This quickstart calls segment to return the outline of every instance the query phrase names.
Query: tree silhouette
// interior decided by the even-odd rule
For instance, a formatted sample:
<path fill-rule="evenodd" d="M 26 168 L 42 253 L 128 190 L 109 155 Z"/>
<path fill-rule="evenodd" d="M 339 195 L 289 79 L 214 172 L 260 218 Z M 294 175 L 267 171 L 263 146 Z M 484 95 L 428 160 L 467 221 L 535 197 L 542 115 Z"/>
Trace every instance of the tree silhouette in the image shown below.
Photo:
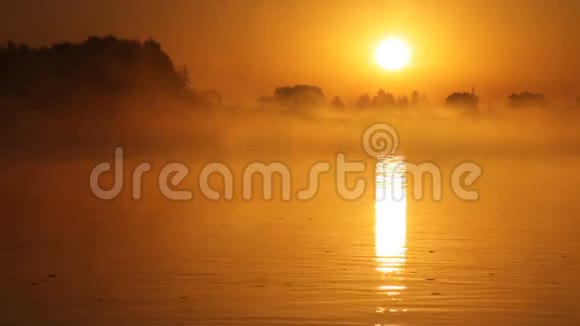
<path fill-rule="evenodd" d="M 332 108 L 339 109 L 344 109 L 345 107 L 344 103 L 343 103 L 341 98 L 339 96 L 335 96 L 332 100 L 330 104 Z"/>
<path fill-rule="evenodd" d="M 317 86 L 305 85 L 297 85 L 290 87 L 287 86 L 275 88 L 274 98 L 276 102 L 285 106 L 297 108 L 302 107 L 314 107 L 323 105 L 325 101 L 325 97 L 321 89 Z"/>
<path fill-rule="evenodd" d="M 366 93 L 362 94 L 358 99 L 356 103 L 356 107 L 363 109 L 370 107 L 380 109 L 393 109 L 391 108 L 406 109 L 410 107 L 416 108 L 428 106 L 428 101 L 425 94 L 421 95 L 418 91 L 414 91 L 411 95 L 411 98 L 405 95 L 397 96 L 382 89 L 379 89 L 376 94 L 371 100 L 370 96 Z"/>
<path fill-rule="evenodd" d="M 362 94 L 358 99 L 356 103 L 356 107 L 360 109 L 362 109 L 370 107 L 371 103 L 371 99 L 369 95 L 366 93 L 364 94 Z"/>
<path fill-rule="evenodd" d="M 191 81 L 190 74 L 188 69 L 186 65 L 183 65 L 178 72 L 179 77 L 183 82 L 184 84 L 189 85 Z"/>
<path fill-rule="evenodd" d="M 258 103 L 265 105 L 276 105 L 292 109 L 311 108 L 324 105 L 326 99 L 320 87 L 308 85 L 297 85 L 293 86 L 285 86 L 276 88 L 273 96 L 259 98 Z"/>
<path fill-rule="evenodd" d="M 415 108 L 421 106 L 421 98 L 419 92 L 415 90 L 416 91 L 413 91 L 411 95 L 410 106 Z"/>
<path fill-rule="evenodd" d="M 409 100 L 408 97 L 403 95 L 403 96 L 398 96 L 396 106 L 399 108 L 405 109 L 408 108 L 409 104 Z"/>
<path fill-rule="evenodd" d="M 180 71 L 176 70 L 170 58 L 162 49 L 160 44 L 153 40 L 142 41 L 119 39 L 113 36 L 98 37 L 93 36 L 78 44 L 67 42 L 52 45 L 51 47 L 31 48 L 24 44 L 19 46 L 10 41 L 4 47 L 0 47 L 0 97 L 24 100 L 35 100 L 49 103 L 59 101 L 63 98 L 80 94 L 94 94 L 102 96 L 114 96 L 118 95 L 166 93 L 194 100 L 201 100 L 198 95 L 209 96 L 209 93 L 199 94 L 188 88 L 189 74 L 185 67 Z M 216 94 L 211 93 L 211 103 L 215 102 Z"/>
<path fill-rule="evenodd" d="M 394 106 L 395 106 L 396 102 L 395 97 L 394 95 L 390 93 L 386 93 L 383 89 L 378 89 L 377 94 L 373 97 L 372 104 L 373 107 L 382 108 L 390 108 Z"/>
<path fill-rule="evenodd" d="M 527 91 L 519 94 L 512 93 L 512 94 L 508 96 L 509 103 L 510 107 L 515 109 L 519 108 L 528 107 L 544 107 L 546 103 L 545 104 L 545 99 L 543 95 L 538 93 L 532 93 Z"/>
<path fill-rule="evenodd" d="M 446 99 L 446 106 L 454 108 L 461 108 L 473 110 L 476 110 L 479 102 L 479 97 L 472 93 L 464 92 L 456 92 L 449 95 Z"/>

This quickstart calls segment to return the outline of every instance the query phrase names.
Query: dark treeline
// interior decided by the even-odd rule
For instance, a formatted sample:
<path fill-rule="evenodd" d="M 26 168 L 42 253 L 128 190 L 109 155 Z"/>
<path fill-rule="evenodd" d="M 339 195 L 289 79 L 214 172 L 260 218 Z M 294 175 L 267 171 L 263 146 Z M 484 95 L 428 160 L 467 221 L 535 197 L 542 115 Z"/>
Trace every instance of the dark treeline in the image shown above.
<path fill-rule="evenodd" d="M 23 44 L 18 45 L 11 42 L 0 48 L 0 99 L 34 102 L 45 106 L 58 105 L 70 98 L 95 95 L 99 97 L 152 94 L 162 94 L 181 99 L 197 104 L 211 106 L 221 103 L 221 96 L 216 91 L 197 91 L 188 87 L 189 77 L 186 67 L 178 71 L 170 58 L 162 49 L 159 43 L 153 40 L 142 41 L 119 39 L 113 36 L 100 37 L 94 36 L 80 43 L 65 43 L 55 44 L 50 47 L 33 48 Z"/>
<path fill-rule="evenodd" d="M 34 48 L 23 44 L 18 45 L 12 42 L 0 47 L 0 105 L 9 101 L 24 101 L 27 107 L 43 106 L 48 107 L 59 106 L 71 99 L 81 100 L 111 98 L 130 95 L 145 97 L 153 95 L 164 95 L 195 106 L 216 107 L 222 104 L 222 96 L 215 90 L 194 90 L 189 85 L 189 73 L 186 67 L 177 70 L 171 59 L 162 49 L 161 45 L 153 40 L 142 41 L 122 39 L 112 36 L 101 37 L 93 36 L 79 43 L 64 42 L 47 47 Z M 337 109 L 353 108 L 361 110 L 382 109 L 424 109 L 432 107 L 426 95 L 415 91 L 408 95 L 396 95 L 381 89 L 373 95 L 366 93 L 361 95 L 352 103 L 346 103 L 341 97 L 337 96 L 327 99 L 322 89 L 316 86 L 300 84 L 293 86 L 284 86 L 276 88 L 272 96 L 262 97 L 257 101 L 263 106 L 277 106 L 286 108 L 290 111 L 327 106 Z M 480 98 L 473 92 L 454 92 L 445 99 L 446 107 L 476 112 L 479 108 Z M 510 95 L 506 99 L 509 108 L 516 109 L 526 107 L 546 107 L 546 99 L 542 94 L 524 92 Z M 580 107 L 580 96 L 575 101 Z"/>
<path fill-rule="evenodd" d="M 258 103 L 264 106 L 278 106 L 293 110 L 326 106 L 335 109 L 341 110 L 348 107 L 356 110 L 390 109 L 396 110 L 405 109 L 431 109 L 431 104 L 426 94 L 413 91 L 410 96 L 404 95 L 395 95 L 380 88 L 373 97 L 366 93 L 359 96 L 354 103 L 346 104 L 340 96 L 335 96 L 327 100 L 321 87 L 301 84 L 299 85 L 278 87 L 272 96 L 258 98 Z M 473 90 L 469 92 L 454 92 L 445 98 L 445 107 L 449 109 L 463 110 L 468 113 L 474 113 L 480 110 L 480 98 Z M 506 97 L 507 108 L 513 109 L 526 108 L 547 108 L 547 102 L 543 94 L 525 91 L 520 93 L 513 93 Z M 580 97 L 576 97 L 576 105 L 580 107 Z"/>
<path fill-rule="evenodd" d="M 402 109 L 413 108 L 425 108 L 429 106 L 429 102 L 427 98 L 426 94 L 421 94 L 417 91 L 413 91 L 410 98 L 406 95 L 396 96 L 394 94 L 387 92 L 380 88 L 372 98 L 366 93 L 361 95 L 356 101 L 355 106 L 360 109 L 375 108 L 398 108 Z"/>
<path fill-rule="evenodd" d="M 329 106 L 335 109 L 343 109 L 350 105 L 346 105 L 340 96 L 335 96 L 328 102 L 321 87 L 301 84 L 300 85 L 279 87 L 275 89 L 273 96 L 262 97 L 258 99 L 258 103 L 265 106 L 270 106 L 275 105 L 291 109 L 313 108 L 314 107 Z M 429 105 L 426 95 L 421 95 L 416 91 L 412 93 L 410 99 L 406 96 L 396 96 L 381 89 L 372 97 L 366 93 L 360 96 L 354 105 L 357 109 L 389 108 L 425 107 Z"/>

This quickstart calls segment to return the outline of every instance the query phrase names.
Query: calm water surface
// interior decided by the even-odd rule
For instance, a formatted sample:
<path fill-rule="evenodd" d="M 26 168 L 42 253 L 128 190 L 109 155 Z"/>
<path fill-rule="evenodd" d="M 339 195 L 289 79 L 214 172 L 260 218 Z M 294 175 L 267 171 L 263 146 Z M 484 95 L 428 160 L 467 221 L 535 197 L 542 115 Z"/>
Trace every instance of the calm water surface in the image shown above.
<path fill-rule="evenodd" d="M 100 202 L 88 196 L 86 188 L 74 187 L 87 177 L 83 170 L 69 175 L 50 191 L 38 180 L 48 180 L 55 167 L 48 164 L 28 170 L 28 179 L 19 178 L 17 187 L 4 194 L 5 214 L 0 252 L 3 263 L 0 301 L 1 325 L 451 325 L 575 325 L 580 324 L 580 242 L 574 180 L 570 175 L 579 161 L 561 161 L 556 170 L 522 161 L 493 163 L 480 185 L 482 200 L 471 204 L 447 196 L 440 202 L 415 200 L 384 195 L 391 189 L 405 189 L 405 175 L 391 174 L 385 164 L 377 164 L 376 194 L 371 192 L 362 200 L 349 202 L 338 199 L 333 192 L 323 193 L 311 202 L 248 202 L 216 203 L 198 199 L 191 203 L 157 202 Z M 3 177 L 13 185 L 15 178 Z"/>

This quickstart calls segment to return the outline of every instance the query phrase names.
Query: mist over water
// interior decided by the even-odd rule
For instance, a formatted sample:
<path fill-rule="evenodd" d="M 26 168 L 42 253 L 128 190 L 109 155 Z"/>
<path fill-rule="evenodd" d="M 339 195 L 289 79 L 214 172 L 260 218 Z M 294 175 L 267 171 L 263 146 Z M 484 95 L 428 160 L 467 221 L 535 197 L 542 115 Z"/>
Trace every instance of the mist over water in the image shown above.
<path fill-rule="evenodd" d="M 5 265 L 2 279 L 4 320 L 15 325 L 42 322 L 57 323 L 139 324 L 191 322 L 198 325 L 229 324 L 467 324 L 553 322 L 572 325 L 577 319 L 576 306 L 580 285 L 575 274 L 580 266 L 575 190 L 580 179 L 575 171 L 578 164 L 575 112 L 534 111 L 472 117 L 400 113 L 339 112 L 323 109 L 307 115 L 292 115 L 249 108 L 222 108 L 210 111 L 180 111 L 179 105 L 134 104 L 104 124 L 93 117 L 73 116 L 53 120 L 30 114 L 17 137 L 3 137 L 2 188 L 3 217 L 1 258 Z M 345 201 L 336 194 L 333 173 L 320 175 L 320 192 L 310 201 L 282 201 L 275 180 L 273 201 L 264 201 L 259 194 L 247 202 L 240 198 L 241 185 L 236 183 L 234 201 L 210 201 L 201 195 L 197 178 L 202 167 L 213 160 L 228 163 L 238 181 L 249 161 L 283 161 L 292 171 L 292 190 L 306 188 L 311 164 L 325 159 L 332 163 L 339 151 L 346 154 L 348 160 L 364 160 L 367 171 L 347 177 L 350 186 L 361 176 L 370 183 L 360 200 Z M 432 201 L 429 179 L 425 184 L 425 198 L 417 201 L 409 194 L 418 180 L 393 178 L 401 191 L 408 185 L 406 202 L 379 202 L 381 165 L 362 151 L 361 136 L 366 126 L 379 121 L 388 122 L 398 131 L 401 152 L 410 163 L 435 162 L 444 176 L 442 201 Z M 90 191 L 89 172 L 98 162 L 111 161 L 116 145 L 125 147 L 125 186 L 119 197 L 111 201 L 98 200 Z M 194 199 L 180 203 L 164 198 L 159 191 L 157 176 L 164 163 L 180 160 L 191 168 L 191 173 L 178 188 L 192 190 Z M 465 160 L 478 162 L 484 173 L 474 186 L 480 193 L 480 200 L 470 203 L 456 198 L 449 188 L 448 178 L 454 166 Z M 153 172 L 144 175 L 142 200 L 131 200 L 131 171 L 143 160 L 153 163 Z M 102 179 L 103 186 L 110 185 L 112 174 Z M 210 182 L 222 190 L 219 178 Z M 162 108 L 179 114 L 164 114 Z"/>

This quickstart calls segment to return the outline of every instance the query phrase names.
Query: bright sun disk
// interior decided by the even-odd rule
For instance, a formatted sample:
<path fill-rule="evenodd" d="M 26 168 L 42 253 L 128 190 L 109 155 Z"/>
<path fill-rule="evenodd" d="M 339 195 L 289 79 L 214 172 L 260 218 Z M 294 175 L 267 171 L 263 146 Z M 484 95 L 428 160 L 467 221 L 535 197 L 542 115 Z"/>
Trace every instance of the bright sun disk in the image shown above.
<path fill-rule="evenodd" d="M 407 45 L 402 41 L 398 39 L 387 39 L 379 44 L 375 52 L 375 58 L 378 65 L 387 70 L 399 70 L 407 66 L 410 60 L 410 51 Z"/>

